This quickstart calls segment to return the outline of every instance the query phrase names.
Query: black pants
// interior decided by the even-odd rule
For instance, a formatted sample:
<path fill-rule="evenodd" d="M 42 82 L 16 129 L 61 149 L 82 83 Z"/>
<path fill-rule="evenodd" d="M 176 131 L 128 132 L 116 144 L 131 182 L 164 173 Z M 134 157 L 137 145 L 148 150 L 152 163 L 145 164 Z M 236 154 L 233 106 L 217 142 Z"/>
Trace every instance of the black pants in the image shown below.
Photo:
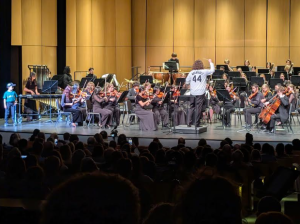
<path fill-rule="evenodd" d="M 192 117 L 196 107 L 197 107 L 197 114 L 195 114 L 196 122 L 197 127 L 200 123 L 200 119 L 202 108 L 202 106 L 205 100 L 205 94 L 201 95 L 199 95 L 192 97 L 190 97 L 190 107 L 188 111 L 188 124 L 190 125 L 195 123 L 192 121 Z"/>
<path fill-rule="evenodd" d="M 233 113 L 235 111 L 235 107 L 231 104 L 232 105 L 226 105 L 226 103 L 223 109 L 224 109 L 224 120 L 225 124 L 230 124 L 231 122 L 231 115 L 230 117 L 231 113 Z"/>
<path fill-rule="evenodd" d="M 75 123 L 82 124 L 83 120 L 83 116 L 81 111 L 78 109 L 68 108 L 64 108 L 64 112 L 71 112 L 72 114 L 73 119 L 73 123 Z"/>
<path fill-rule="evenodd" d="M 120 122 L 120 109 L 116 106 L 108 106 L 104 107 L 104 108 L 109 110 L 113 112 L 113 116 L 116 122 L 116 125 L 119 126 Z"/>
<path fill-rule="evenodd" d="M 269 124 L 270 129 L 274 128 L 275 124 L 275 121 L 280 119 L 280 114 L 273 114 L 271 117 Z"/>
<path fill-rule="evenodd" d="M 25 107 L 24 112 L 27 114 L 38 114 L 38 112 L 36 106 L 36 102 L 37 101 L 33 100 L 26 99 L 25 103 Z M 27 116 L 28 119 L 38 119 L 38 116 Z"/>
<path fill-rule="evenodd" d="M 243 110 L 244 112 L 245 123 L 251 125 L 252 125 L 252 118 L 251 114 L 253 114 L 260 113 L 261 111 L 261 107 L 257 107 L 255 108 L 246 108 Z"/>

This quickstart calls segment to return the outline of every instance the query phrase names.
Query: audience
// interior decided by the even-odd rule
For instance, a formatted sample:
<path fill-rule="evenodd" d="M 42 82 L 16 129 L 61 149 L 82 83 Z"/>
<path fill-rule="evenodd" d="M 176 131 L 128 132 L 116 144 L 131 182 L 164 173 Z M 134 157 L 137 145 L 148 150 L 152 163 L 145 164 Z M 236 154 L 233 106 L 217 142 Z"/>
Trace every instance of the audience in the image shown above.
<path fill-rule="evenodd" d="M 264 190 L 261 176 L 268 175 L 261 165 L 277 164 L 281 161 L 293 161 L 299 157 L 293 150 L 298 150 L 299 140 L 295 138 L 291 144 L 278 143 L 275 148 L 267 143 L 261 144 L 255 143 L 252 135 L 247 133 L 245 144 L 234 144 L 230 138 L 226 138 L 220 142 L 220 148 L 213 149 L 205 139 L 200 139 L 196 148 L 192 149 L 184 138 L 179 138 L 176 146 L 170 148 L 162 143 L 159 139 L 155 137 L 146 147 L 140 144 L 139 138 L 133 136 L 131 145 L 126 135 L 122 134 L 115 140 L 108 141 L 107 132 L 103 131 L 87 138 L 84 142 L 75 134 L 64 133 L 61 141 L 55 132 L 48 136 L 36 129 L 28 140 L 21 138 L 19 134 L 13 133 L 9 139 L 9 145 L 0 144 L 0 198 L 9 198 L 47 200 L 42 212 L 41 223 L 142 223 L 146 224 L 157 223 L 176 223 L 180 224 L 189 223 L 242 223 L 242 216 L 247 205 L 244 198 L 240 198 L 238 194 L 238 186 L 246 187 L 247 183 L 253 181 L 254 192 Z M 256 214 L 258 218 L 256 223 L 279 223 L 280 219 L 284 223 L 290 223 L 290 219 L 282 214 L 280 203 L 277 199 L 269 196 L 263 197 L 258 195 L 261 199 L 257 205 Z"/>

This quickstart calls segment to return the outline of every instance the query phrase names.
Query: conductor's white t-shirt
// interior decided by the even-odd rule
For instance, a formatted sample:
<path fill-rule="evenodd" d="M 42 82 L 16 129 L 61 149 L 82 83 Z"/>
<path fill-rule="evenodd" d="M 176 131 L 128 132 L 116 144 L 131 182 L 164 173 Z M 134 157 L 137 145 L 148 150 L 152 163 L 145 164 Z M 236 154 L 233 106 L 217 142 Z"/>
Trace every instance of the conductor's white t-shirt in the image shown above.
<path fill-rule="evenodd" d="M 215 70 L 214 65 L 213 63 L 210 63 L 210 69 L 207 69 L 193 70 L 189 73 L 186 79 L 186 84 L 189 85 L 190 85 L 190 91 L 191 95 L 202 95 L 205 93 L 206 89 L 206 77 L 211 74 L 214 73 Z"/>

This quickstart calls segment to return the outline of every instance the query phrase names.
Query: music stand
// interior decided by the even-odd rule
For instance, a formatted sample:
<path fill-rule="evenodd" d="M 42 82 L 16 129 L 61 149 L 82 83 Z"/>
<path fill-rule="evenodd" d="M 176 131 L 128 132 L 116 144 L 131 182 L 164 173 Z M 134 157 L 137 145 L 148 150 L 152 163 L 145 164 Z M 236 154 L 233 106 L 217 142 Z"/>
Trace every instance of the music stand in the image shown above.
<path fill-rule="evenodd" d="M 248 80 L 251 80 L 251 77 L 256 76 L 256 72 L 250 71 L 246 71 L 243 73 L 245 73 Z"/>
<path fill-rule="evenodd" d="M 225 128 L 225 124 L 224 120 L 225 116 L 225 102 L 231 101 L 231 98 L 228 91 L 225 89 L 226 90 L 220 89 L 216 89 L 217 96 L 219 100 L 219 101 L 223 101 L 223 109 L 222 122 L 222 126 L 221 126 L 224 130 Z"/>
<path fill-rule="evenodd" d="M 255 84 L 259 85 L 260 88 L 264 83 L 264 81 L 263 77 L 251 77 L 251 84 L 257 83 Z"/>
<path fill-rule="evenodd" d="M 223 64 L 223 65 L 217 65 L 217 69 L 220 70 L 220 67 L 223 66 L 225 69 L 225 71 L 229 71 L 228 65 Z"/>
<path fill-rule="evenodd" d="M 243 71 L 246 72 L 244 71 L 249 71 L 249 67 L 247 66 L 236 66 L 237 70 L 239 68 L 243 69 L 241 70 Z"/>
<path fill-rule="evenodd" d="M 294 86 L 298 87 L 296 86 L 300 86 L 300 76 L 294 75 L 295 76 L 291 76 L 291 82 Z"/>
<path fill-rule="evenodd" d="M 186 89 L 182 88 L 181 90 L 180 88 L 180 96 L 182 96 L 186 93 L 188 89 Z"/>
<path fill-rule="evenodd" d="M 215 89 L 225 89 L 224 82 L 225 84 L 225 80 L 223 79 L 216 79 L 212 81 L 216 82 L 214 83 Z"/>
<path fill-rule="evenodd" d="M 122 92 L 122 93 L 117 102 L 119 105 L 119 103 L 123 103 L 124 102 L 126 97 L 127 97 L 129 91 L 126 91 Z"/>
<path fill-rule="evenodd" d="M 298 74 L 300 71 L 300 67 L 293 67 L 294 75 L 298 75 Z"/>
<path fill-rule="evenodd" d="M 177 78 L 176 81 L 175 85 L 180 85 L 178 84 L 184 85 L 186 81 L 186 78 Z"/>
<path fill-rule="evenodd" d="M 241 75 L 241 73 L 239 72 L 233 71 L 229 71 L 228 73 L 228 77 L 232 78 L 231 79 L 231 81 L 233 77 L 240 77 Z"/>
<path fill-rule="evenodd" d="M 265 80 L 269 83 L 271 78 L 271 74 L 265 74 Z"/>
<path fill-rule="evenodd" d="M 81 79 L 79 86 L 79 88 L 82 88 L 80 89 L 84 88 L 85 83 L 91 82 L 90 81 L 94 78 L 90 77 L 85 77 Z"/>
<path fill-rule="evenodd" d="M 233 77 L 233 86 L 238 87 L 246 87 L 247 85 L 246 80 L 243 78 L 237 77 Z"/>
<path fill-rule="evenodd" d="M 274 78 L 280 78 L 281 73 L 283 73 L 285 77 L 286 81 L 288 79 L 287 76 L 287 72 L 283 71 L 279 71 L 275 72 Z"/>
<path fill-rule="evenodd" d="M 284 65 L 282 66 L 277 66 L 277 71 L 284 71 L 285 66 Z"/>
<path fill-rule="evenodd" d="M 141 76 L 140 77 L 140 84 L 144 84 L 146 81 L 152 84 L 153 82 L 153 77 L 148 75 L 143 75 Z"/>
<path fill-rule="evenodd" d="M 212 80 L 221 79 L 222 79 L 222 76 L 220 75 L 212 75 Z"/>
<path fill-rule="evenodd" d="M 214 73 L 212 74 L 215 75 L 221 76 L 225 73 L 224 72 L 223 70 L 216 69 Z"/>
<path fill-rule="evenodd" d="M 270 88 L 274 89 L 275 85 L 279 83 L 282 84 L 283 84 L 283 80 L 278 78 L 272 78 L 271 77 L 270 82 L 269 84 Z"/>
<path fill-rule="evenodd" d="M 55 93 L 57 91 L 58 85 L 58 80 L 47 80 L 49 81 L 44 81 L 42 92 L 43 93 L 48 93 L 50 97 L 49 100 L 50 98 L 50 108 L 49 106 L 50 114 L 50 119 L 44 122 L 47 123 L 49 122 L 53 123 L 52 118 L 52 102 L 51 104 L 52 93 Z"/>
<path fill-rule="evenodd" d="M 104 88 L 105 82 L 105 78 L 98 78 L 100 79 L 96 79 L 93 81 L 96 87 L 99 86 L 102 88 Z"/>
<path fill-rule="evenodd" d="M 258 72 L 259 74 L 264 73 L 269 73 L 271 71 L 268 69 L 258 69 Z"/>
<path fill-rule="evenodd" d="M 179 67 L 177 62 L 175 61 L 168 61 L 163 63 L 163 67 L 165 70 L 169 70 L 170 74 L 171 85 L 172 83 L 173 85 L 173 73 L 174 71 L 178 71 L 179 68 L 177 67 Z"/>

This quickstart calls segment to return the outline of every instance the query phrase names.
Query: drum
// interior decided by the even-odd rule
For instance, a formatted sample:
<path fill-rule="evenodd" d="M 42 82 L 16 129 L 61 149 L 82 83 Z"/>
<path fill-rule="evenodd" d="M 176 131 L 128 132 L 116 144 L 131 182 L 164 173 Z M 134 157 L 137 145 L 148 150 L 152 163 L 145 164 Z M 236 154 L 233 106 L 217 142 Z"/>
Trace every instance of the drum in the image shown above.
<path fill-rule="evenodd" d="M 179 78 L 186 78 L 188 74 L 189 73 L 175 73 L 172 75 L 173 79 L 173 83 L 175 84 L 176 83 L 176 79 Z"/>
<path fill-rule="evenodd" d="M 169 73 L 157 72 L 153 72 L 152 75 L 153 73 L 153 78 L 158 80 L 162 80 L 163 84 L 164 83 L 169 81 L 170 75 Z"/>

